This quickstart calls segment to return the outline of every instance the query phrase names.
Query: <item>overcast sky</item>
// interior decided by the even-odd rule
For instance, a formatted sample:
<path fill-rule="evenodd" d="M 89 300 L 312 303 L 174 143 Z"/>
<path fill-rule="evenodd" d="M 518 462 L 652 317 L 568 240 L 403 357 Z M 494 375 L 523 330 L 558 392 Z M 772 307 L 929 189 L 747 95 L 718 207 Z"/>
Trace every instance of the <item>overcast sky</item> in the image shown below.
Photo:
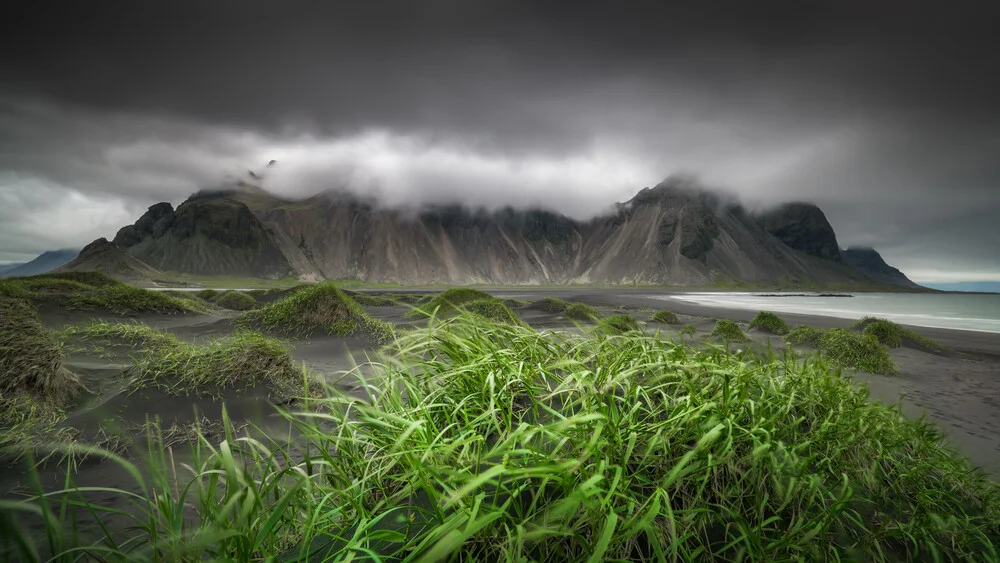
<path fill-rule="evenodd" d="M 661 2 L 314 2 L 35 2 L 4 8 L 5 29 L 0 43 L 0 262 L 26 260 L 46 249 L 80 246 L 132 222 L 153 202 L 179 203 L 198 188 L 216 186 L 277 159 L 263 182 L 273 192 L 296 197 L 338 187 L 377 194 L 390 204 L 457 201 L 478 205 L 542 205 L 579 218 L 591 216 L 676 172 L 696 174 L 707 184 L 737 193 L 750 207 L 790 200 L 813 200 L 827 212 L 842 245 L 871 245 L 917 281 L 1000 279 L 1000 44 L 987 3 L 940 2 L 935 11 L 897 0 L 816 2 L 715 2 L 709 7 L 664 8 Z"/>

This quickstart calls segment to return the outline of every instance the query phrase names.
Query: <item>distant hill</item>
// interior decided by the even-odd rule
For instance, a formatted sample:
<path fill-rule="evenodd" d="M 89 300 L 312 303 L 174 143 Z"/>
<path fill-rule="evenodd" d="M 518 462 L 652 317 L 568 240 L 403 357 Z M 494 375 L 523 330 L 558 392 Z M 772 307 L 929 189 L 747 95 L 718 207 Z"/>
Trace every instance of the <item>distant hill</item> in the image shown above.
<path fill-rule="evenodd" d="M 924 283 L 923 285 L 930 288 L 945 291 L 969 292 L 1000 293 L 1000 281 L 987 281 L 985 282 L 932 282 Z"/>
<path fill-rule="evenodd" d="M 55 269 L 67 263 L 72 260 L 78 255 L 79 251 L 74 249 L 64 249 L 60 250 L 50 251 L 45 252 L 29 262 L 17 266 L 13 268 L 5 269 L 0 265 L 0 278 L 9 277 L 30 276 L 45 273 Z"/>
<path fill-rule="evenodd" d="M 122 227 L 112 244 L 150 267 L 161 271 L 206 275 L 241 275 L 268 278 L 298 275 L 407 284 L 625 284 L 698 286 L 743 283 L 789 287 L 869 287 L 880 285 L 912 287 L 910 280 L 851 265 L 842 255 L 833 230 L 820 208 L 808 203 L 792 204 L 756 215 L 689 181 L 673 177 L 655 187 L 645 189 L 603 216 L 580 222 L 550 210 L 479 210 L 458 206 L 427 206 L 416 209 L 383 208 L 375 201 L 340 192 L 323 193 L 301 201 L 285 201 L 253 187 L 197 193 L 175 209 L 168 202 L 152 206 L 135 224 Z"/>
<path fill-rule="evenodd" d="M 161 272 L 129 254 L 105 238 L 100 238 L 83 248 L 74 260 L 60 267 L 57 271 L 100 271 L 119 279 L 126 281 L 143 281 L 164 276 Z"/>
<path fill-rule="evenodd" d="M 12 263 L 0 265 L 0 275 L 4 272 L 12 269 L 17 268 L 27 263 L 25 262 L 20 262 L 18 263 Z"/>

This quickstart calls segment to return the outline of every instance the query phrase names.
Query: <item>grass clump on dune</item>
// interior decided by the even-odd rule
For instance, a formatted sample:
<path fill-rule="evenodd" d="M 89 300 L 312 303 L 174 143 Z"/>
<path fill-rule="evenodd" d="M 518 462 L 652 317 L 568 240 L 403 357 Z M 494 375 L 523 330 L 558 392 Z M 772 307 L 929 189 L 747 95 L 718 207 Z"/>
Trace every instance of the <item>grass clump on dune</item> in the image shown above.
<path fill-rule="evenodd" d="M 498 323 L 526 326 L 523 321 L 500 300 L 492 298 L 470 302 L 462 307 L 464 310 L 484 318 L 490 321 Z"/>
<path fill-rule="evenodd" d="M 132 369 L 135 378 L 131 385 L 136 388 L 152 385 L 174 394 L 209 394 L 225 389 L 241 390 L 261 384 L 265 384 L 281 397 L 289 397 L 302 390 L 303 372 L 295 368 L 288 349 L 275 339 L 254 332 L 240 332 L 230 336 L 212 340 L 203 346 L 179 342 L 174 346 L 153 347 L 140 357 Z"/>
<path fill-rule="evenodd" d="M 125 315 L 148 312 L 167 313 L 179 313 L 194 310 L 191 304 L 186 300 L 169 295 L 163 292 L 153 291 L 137 287 L 121 284 L 68 295 L 67 308 L 90 311 L 95 310 L 105 311 L 121 315 Z"/>
<path fill-rule="evenodd" d="M 372 295 L 360 292 L 342 291 L 356 301 L 359 305 L 371 307 L 385 307 L 398 305 L 398 302 L 390 297 L 379 295 Z"/>
<path fill-rule="evenodd" d="M 233 290 L 229 290 L 220 294 L 212 300 L 218 306 L 226 309 L 238 311 L 244 311 L 256 308 L 258 305 L 256 300 L 251 296 L 245 293 Z"/>
<path fill-rule="evenodd" d="M 332 283 L 326 282 L 301 288 L 276 301 L 261 308 L 243 313 L 235 319 L 238 326 L 286 334 L 305 336 L 316 331 L 322 331 L 332 335 L 347 336 L 361 333 L 372 337 L 381 342 L 390 340 L 394 334 L 393 326 L 370 316 L 353 300 Z"/>
<path fill-rule="evenodd" d="M 620 314 L 601 319 L 598 327 L 609 334 L 625 334 L 642 330 L 637 320 L 632 316 L 624 314 Z"/>
<path fill-rule="evenodd" d="M 531 302 L 523 299 L 508 298 L 502 300 L 507 307 L 511 309 L 516 309 L 525 307 L 531 304 Z"/>
<path fill-rule="evenodd" d="M 224 337 L 213 339 L 202 345 L 181 341 L 170 332 L 154 329 L 142 323 L 115 323 L 98 321 L 82 327 L 70 327 L 65 332 L 66 338 L 74 338 L 99 346 L 123 346 L 133 351 L 133 364 L 130 373 L 133 377 L 129 387 L 136 389 L 151 385 L 177 395 L 202 394 L 213 394 L 224 389 L 244 389 L 263 383 L 287 397 L 301 387 L 303 376 L 301 370 L 296 369 L 287 347 L 275 339 L 253 332 L 243 331 Z"/>
<path fill-rule="evenodd" d="M 532 307 L 548 313 L 559 313 L 564 312 L 569 305 L 567 302 L 561 299 L 549 297 L 532 304 Z"/>
<path fill-rule="evenodd" d="M 439 561 L 912 561 L 935 555 L 938 560 L 995 560 L 1000 539 L 1000 490 L 942 443 L 942 435 L 922 420 L 906 420 L 898 410 L 868 400 L 867 392 L 831 371 L 823 359 L 784 358 L 780 362 L 674 345 L 640 335 L 610 338 L 598 332 L 581 337 L 508 325 L 489 325 L 464 316 L 404 335 L 395 354 L 373 364 L 365 401 L 335 392 L 285 416 L 298 429 L 291 444 L 240 438 L 227 428 L 225 441 L 217 446 L 205 441 L 192 453 L 191 474 L 174 470 L 164 448 L 151 448 L 152 482 L 119 458 L 150 495 L 118 492 L 140 510 L 112 528 L 113 510 L 89 503 L 75 488 L 4 505 L 8 514 L 38 512 L 55 558 L 198 560 L 259 560 L 263 553 L 284 561 L 340 561 L 362 553 L 370 560 Z M 15 550 L 26 544 L 18 517 L 0 519 L 0 539 Z M 73 526 L 72 517 L 102 519 L 101 526 Z M 199 518 L 180 518 L 185 502 Z"/>
<path fill-rule="evenodd" d="M 652 321 L 660 323 L 671 324 L 680 324 L 680 320 L 678 318 L 676 314 L 668 310 L 663 309 L 655 312 L 651 318 Z"/>
<path fill-rule="evenodd" d="M 750 343 L 751 339 L 743 332 L 737 324 L 732 321 L 726 320 L 718 320 L 715 327 L 710 335 L 718 338 L 728 343 Z"/>
<path fill-rule="evenodd" d="M 63 419 L 62 409 L 86 390 L 78 377 L 63 367 L 61 344 L 54 334 L 45 329 L 32 306 L 24 300 L 0 297 L 0 447 L 26 448 L 33 441 L 53 434 L 57 423 Z"/>
<path fill-rule="evenodd" d="M 885 348 L 872 336 L 854 333 L 843 329 L 831 329 L 824 332 L 820 346 L 821 351 L 836 362 L 844 366 L 875 374 L 888 375 L 896 375 L 898 370 Z"/>
<path fill-rule="evenodd" d="M 60 272 L 24 277 L 13 277 L 0 280 L 0 296 L 27 299 L 43 296 L 47 294 L 69 294 L 90 291 L 97 289 L 124 285 L 123 283 L 100 272 Z"/>
<path fill-rule="evenodd" d="M 865 317 L 851 327 L 873 337 L 881 344 L 889 348 L 898 348 L 904 345 L 921 350 L 940 353 L 947 349 L 944 345 L 922 336 L 889 320 L 872 317 Z"/>
<path fill-rule="evenodd" d="M 785 336 L 785 341 L 792 344 L 799 344 L 812 346 L 817 348 L 821 346 L 825 331 L 806 325 L 796 327 Z"/>
<path fill-rule="evenodd" d="M 53 279 L 73 281 L 92 287 L 98 288 L 120 286 L 125 284 L 119 280 L 101 271 L 71 271 L 67 272 L 51 272 L 23 279 Z"/>
<path fill-rule="evenodd" d="M 789 333 L 790 329 L 785 321 L 773 313 L 764 311 L 761 311 L 753 318 L 749 325 L 749 328 L 759 328 L 776 335 L 785 335 Z"/>
<path fill-rule="evenodd" d="M 442 292 L 420 306 L 407 313 L 407 318 L 422 318 L 434 315 L 441 315 L 451 313 L 465 305 L 476 301 L 493 300 L 493 296 L 482 291 L 470 288 L 452 288 Z"/>
<path fill-rule="evenodd" d="M 814 347 L 841 366 L 882 375 L 896 375 L 898 370 L 887 351 L 873 336 L 851 332 L 843 329 L 834 329 L 824 330 L 808 326 L 800 326 L 785 336 L 785 341 L 794 344 L 802 344 Z"/>
<path fill-rule="evenodd" d="M 694 325 L 690 324 L 686 324 L 680 329 L 679 334 L 682 336 L 689 336 L 694 337 L 697 333 L 697 329 Z"/>
<path fill-rule="evenodd" d="M 196 295 L 200 298 L 206 300 L 211 300 L 218 296 L 221 292 L 218 290 L 209 288 L 197 292 Z"/>
<path fill-rule="evenodd" d="M 600 312 L 594 307 L 590 305 L 582 303 L 571 303 L 567 305 L 564 313 L 567 318 L 578 320 L 595 320 L 600 318 Z"/>

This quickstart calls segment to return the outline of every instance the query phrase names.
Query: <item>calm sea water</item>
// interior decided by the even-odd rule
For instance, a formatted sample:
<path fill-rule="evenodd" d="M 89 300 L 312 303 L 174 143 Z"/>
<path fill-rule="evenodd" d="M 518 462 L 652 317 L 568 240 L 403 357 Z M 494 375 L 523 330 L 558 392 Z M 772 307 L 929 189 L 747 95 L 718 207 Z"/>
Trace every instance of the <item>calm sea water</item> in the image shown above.
<path fill-rule="evenodd" d="M 709 293 L 694 292 L 657 298 L 674 299 L 706 305 L 753 310 L 808 314 L 851 319 L 858 319 L 868 315 L 886 318 L 893 321 L 909 325 L 1000 333 L 1000 294 L 914 294 L 868 293 L 849 294 L 853 297 L 821 297 L 816 295 L 769 297 L 761 293 Z"/>

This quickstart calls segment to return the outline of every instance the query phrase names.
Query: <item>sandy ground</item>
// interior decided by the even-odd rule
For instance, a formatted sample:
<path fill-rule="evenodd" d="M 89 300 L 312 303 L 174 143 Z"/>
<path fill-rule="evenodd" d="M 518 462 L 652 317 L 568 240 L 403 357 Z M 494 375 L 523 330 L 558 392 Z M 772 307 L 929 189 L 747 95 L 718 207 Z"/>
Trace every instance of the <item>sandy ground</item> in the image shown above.
<path fill-rule="evenodd" d="M 851 374 L 860 384 L 867 385 L 874 400 L 900 406 L 907 416 L 915 417 L 925 416 L 943 430 L 950 445 L 996 478 L 1000 478 L 1000 334 L 910 326 L 914 331 L 948 346 L 953 352 L 946 355 L 937 355 L 906 348 L 892 350 L 891 354 L 900 371 L 898 376 L 890 377 L 861 373 Z M 755 316 L 756 311 L 706 306 L 678 300 L 650 298 L 651 291 L 611 290 L 538 291 L 492 292 L 498 295 L 537 299 L 550 296 L 579 301 L 604 308 L 620 308 L 644 321 L 653 310 L 664 308 L 676 312 L 683 322 L 695 325 L 701 334 L 712 329 L 716 318 L 731 319 L 746 324 Z M 805 324 L 821 328 L 850 327 L 854 320 L 808 315 L 780 314 L 790 326 Z M 768 341 L 775 347 L 784 347 L 780 339 L 763 333 L 749 332 L 758 344 Z M 671 327 L 661 326 L 669 332 Z"/>
<path fill-rule="evenodd" d="M 1000 478 L 1000 334 L 911 327 L 917 332 L 949 346 L 954 351 L 942 356 L 904 348 L 891 351 L 901 374 L 895 378 L 859 373 L 851 376 L 868 387 L 874 400 L 900 405 L 907 416 L 925 416 L 941 428 L 952 446 L 996 478 Z M 268 427 L 283 423 L 261 389 L 229 394 L 219 399 L 171 397 L 150 389 L 131 396 L 120 393 L 120 378 L 129 361 L 69 355 L 65 365 L 80 375 L 94 393 L 71 412 L 67 423 L 87 434 L 111 423 L 139 425 L 149 418 L 159 418 L 168 423 L 186 424 L 203 418 L 220 419 L 223 402 L 233 420 Z M 599 307 L 603 313 L 624 312 L 646 322 L 655 309 L 666 308 L 678 313 L 682 322 L 697 327 L 696 343 L 706 338 L 719 317 L 747 323 L 756 312 L 712 307 L 685 302 L 650 298 L 650 290 L 515 290 L 491 291 L 492 295 L 534 301 L 549 296 L 584 302 Z M 362 338 L 319 337 L 292 343 L 292 357 L 312 373 L 324 377 L 349 394 L 361 395 L 357 374 L 343 375 L 375 351 L 371 343 Z M 233 313 L 220 315 L 146 315 L 130 319 L 171 331 L 184 340 L 197 341 L 230 333 Z M 127 486 L 128 474 L 107 463 L 85 464 L 75 478 L 79 486 Z M 39 314 L 46 325 L 55 328 L 90 321 L 95 315 L 42 306 Z M 516 312 L 535 328 L 574 328 L 574 323 L 560 316 L 526 306 Z M 0 498 L 26 491 L 27 484 L 23 469 L 0 469 Z M 825 328 L 849 326 L 853 321 L 828 317 L 782 314 L 789 325 L 804 324 Z M 408 307 L 367 308 L 372 315 L 395 324 L 409 324 L 404 317 Z M 784 348 L 780 338 L 757 331 L 749 331 L 756 347 Z M 54 467 L 42 469 L 41 481 L 58 488 L 65 472 Z M 647 331 L 661 330 L 669 337 L 676 336 L 679 327 L 648 322 Z M 105 320 L 129 320 L 111 316 L 98 316 Z"/>

